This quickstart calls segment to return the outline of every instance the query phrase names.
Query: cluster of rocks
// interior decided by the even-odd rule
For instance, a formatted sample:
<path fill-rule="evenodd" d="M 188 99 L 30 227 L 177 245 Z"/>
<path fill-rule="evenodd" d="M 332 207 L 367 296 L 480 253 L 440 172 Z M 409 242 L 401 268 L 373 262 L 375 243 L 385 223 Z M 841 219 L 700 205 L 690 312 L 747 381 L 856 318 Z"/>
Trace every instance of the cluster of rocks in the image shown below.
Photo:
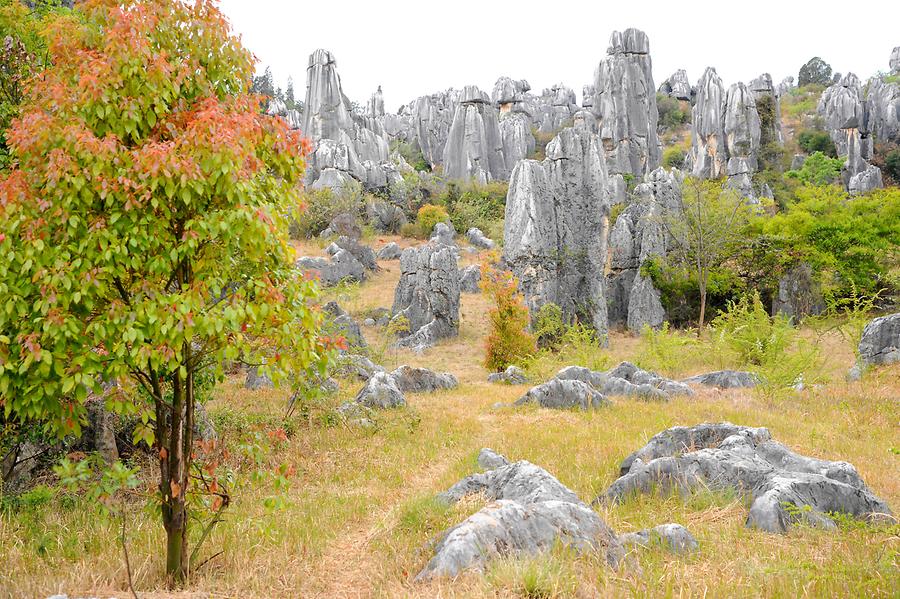
<path fill-rule="evenodd" d="M 456 377 L 449 373 L 440 373 L 424 368 L 420 368 L 403 365 L 389 373 L 382 368 L 355 358 L 351 366 L 360 378 L 367 375 L 366 383 L 353 400 L 342 405 L 338 411 L 352 416 L 363 410 L 388 409 L 406 405 L 405 393 L 431 393 L 436 391 L 454 389 L 459 385 Z"/>
<path fill-rule="evenodd" d="M 681 101 L 690 101 L 693 99 L 694 91 L 689 81 L 686 71 L 681 68 L 674 73 L 660 85 L 657 92 Z"/>
<path fill-rule="evenodd" d="M 863 193 L 883 186 L 882 174 L 879 168 L 870 163 L 873 156 L 873 146 L 875 138 L 882 143 L 900 143 L 900 83 L 881 76 L 873 77 L 864 88 L 855 74 L 847 73 L 823 92 L 817 108 L 834 143 L 839 157 L 846 158 L 842 170 L 842 179 L 846 189 L 852 194 Z M 891 55 L 890 66 L 894 73 L 897 51 L 896 47 Z"/>
<path fill-rule="evenodd" d="M 574 126 L 563 130 L 548 144 L 544 161 L 522 160 L 515 166 L 511 177 L 505 211 L 503 261 L 518 279 L 531 315 L 535 316 L 543 304 L 552 303 L 560 306 L 567 321 L 577 318 L 603 335 L 607 332 L 607 308 L 604 290 L 609 204 L 607 192 L 607 173 L 605 156 L 592 126 L 594 119 L 590 113 L 581 110 Z"/>
<path fill-rule="evenodd" d="M 482 570 L 491 559 L 507 556 L 527 557 L 541 554 L 560 544 L 576 552 L 597 554 L 613 568 L 618 568 L 625 556 L 625 545 L 647 545 L 653 540 L 660 540 L 663 546 L 679 552 L 696 550 L 699 544 L 681 525 L 669 524 L 619 537 L 600 517 L 571 490 L 543 468 L 524 460 L 512 463 L 504 457 L 488 449 L 483 449 L 477 462 L 488 471 L 466 477 L 438 496 L 439 501 L 452 504 L 477 494 L 490 503 L 462 522 L 444 531 L 434 545 L 434 555 L 416 577 L 417 582 L 440 577 L 453 577 L 467 570 Z"/>
<path fill-rule="evenodd" d="M 430 241 L 423 246 L 406 248 L 400 256 L 400 279 L 396 288 L 392 312 L 394 319 L 404 317 L 408 322 L 409 328 L 397 345 L 420 351 L 435 344 L 439 339 L 457 336 L 459 327 L 460 281 L 455 248 L 436 241 Z"/>
<path fill-rule="evenodd" d="M 327 258 L 306 256 L 298 258 L 295 267 L 317 278 L 323 286 L 330 287 L 342 282 L 364 282 L 370 273 L 378 270 L 377 255 L 372 249 L 358 241 L 362 231 L 350 215 L 338 215 L 322 235 L 341 234 L 326 247 Z"/>
<path fill-rule="evenodd" d="M 736 190 L 745 198 L 754 199 L 762 195 L 771 197 L 771 191 L 767 187 L 756 191 L 752 182 L 752 176 L 759 167 L 759 153 L 763 140 L 780 140 L 781 134 L 779 97 L 770 75 L 764 74 L 747 85 L 741 82 L 733 84 L 726 90 L 721 79 L 714 68 L 708 67 L 697 85 L 692 112 L 692 148 L 688 160 L 689 169 L 696 178 L 711 178 L 728 177 L 728 186 Z M 764 123 L 756 104 L 765 97 L 771 98 L 772 110 Z"/>
<path fill-rule="evenodd" d="M 489 373 L 487 381 L 492 383 L 519 384 L 523 384 L 527 383 L 527 377 L 524 371 L 516 365 L 510 365 L 502 372 Z"/>
<path fill-rule="evenodd" d="M 443 156 L 444 173 L 449 179 L 466 180 L 473 180 L 483 183 L 494 180 L 504 180 L 509 176 L 503 151 L 503 139 L 500 132 L 499 114 L 487 93 L 474 86 L 466 86 L 460 94 L 449 130 Z"/>
<path fill-rule="evenodd" d="M 516 401 L 515 406 L 536 403 L 542 407 L 560 409 L 573 408 L 590 409 L 610 405 L 609 396 L 624 396 L 650 400 L 667 401 L 674 396 L 693 396 L 693 391 L 688 384 L 666 378 L 640 368 L 629 362 L 623 362 L 607 372 L 594 371 L 580 366 L 571 366 L 561 369 L 554 378 L 529 390 L 526 394 Z"/>
<path fill-rule="evenodd" d="M 731 491 L 752 499 L 746 525 L 771 532 L 786 532 L 797 520 L 827 528 L 836 528 L 828 513 L 840 513 L 858 517 L 875 517 L 892 514 L 886 503 L 871 493 L 853 466 L 846 462 L 833 462 L 799 455 L 772 439 L 768 429 L 739 426 L 728 423 L 698 425 L 694 427 L 673 427 L 656 435 L 643 447 L 626 458 L 619 467 L 621 475 L 597 501 L 621 502 L 636 493 L 673 492 L 689 493 L 694 490 L 707 489 Z"/>
<path fill-rule="evenodd" d="M 666 255 L 668 243 L 667 235 L 661 217 L 663 212 L 678 212 L 681 204 L 681 189 L 683 174 L 675 168 L 668 172 L 661 167 L 648 174 L 646 182 L 638 185 L 612 227 L 609 239 L 610 267 L 607 278 L 608 317 L 610 326 L 626 327 L 631 331 L 639 333 L 646 325 L 656 329 L 663 324 L 666 316 L 660 293 L 649 278 L 641 273 L 641 268 L 648 260 Z"/>

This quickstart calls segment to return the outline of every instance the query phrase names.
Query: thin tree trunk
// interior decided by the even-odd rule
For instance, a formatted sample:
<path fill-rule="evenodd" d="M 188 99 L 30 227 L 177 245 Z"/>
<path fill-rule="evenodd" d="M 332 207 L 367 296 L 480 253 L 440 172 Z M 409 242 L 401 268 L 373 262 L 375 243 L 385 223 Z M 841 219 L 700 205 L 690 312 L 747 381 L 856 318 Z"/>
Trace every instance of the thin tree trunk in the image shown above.
<path fill-rule="evenodd" d="M 701 281 L 699 285 L 700 291 L 700 312 L 699 316 L 698 337 L 702 332 L 704 327 L 705 321 L 705 314 L 707 294 L 706 286 L 705 282 Z"/>
<path fill-rule="evenodd" d="M 184 474 L 185 461 L 183 439 L 184 441 L 184 412 L 185 396 L 183 382 L 180 373 L 177 369 L 173 376 L 173 396 L 168 454 L 168 473 L 162 477 L 163 484 L 161 490 L 163 499 L 162 508 L 163 522 L 167 536 L 166 574 L 170 584 L 184 581 L 186 572 L 184 567 L 187 518 L 185 501 Z M 168 485 L 164 484 L 167 478 Z"/>

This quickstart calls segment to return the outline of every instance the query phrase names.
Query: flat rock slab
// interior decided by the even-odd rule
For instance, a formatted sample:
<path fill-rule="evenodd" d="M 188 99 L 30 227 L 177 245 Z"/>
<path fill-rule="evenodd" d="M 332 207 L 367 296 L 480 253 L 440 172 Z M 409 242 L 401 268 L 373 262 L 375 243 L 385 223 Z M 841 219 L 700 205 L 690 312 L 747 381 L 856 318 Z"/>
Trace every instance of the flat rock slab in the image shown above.
<path fill-rule="evenodd" d="M 424 368 L 420 368 L 403 365 L 390 373 L 401 392 L 424 393 L 457 388 L 459 382 L 454 375 L 446 372 L 440 373 Z"/>
<path fill-rule="evenodd" d="M 619 536 L 619 540 L 625 547 L 634 546 L 645 548 L 658 545 L 672 552 L 682 554 L 696 552 L 699 548 L 699 544 L 690 532 L 680 524 L 669 523 L 632 533 L 626 533 Z"/>
<path fill-rule="evenodd" d="M 520 368 L 514 365 L 509 365 L 503 372 L 497 373 L 492 373 L 488 375 L 488 382 L 494 383 L 517 384 L 523 384 L 527 383 L 527 377 L 524 371 Z"/>
<path fill-rule="evenodd" d="M 751 388 L 757 386 L 760 382 L 758 377 L 753 373 L 745 371 L 721 370 L 702 374 L 683 379 L 682 383 L 691 383 L 723 389 L 740 388 Z"/>
<path fill-rule="evenodd" d="M 646 446 L 625 459 L 620 468 L 622 475 L 597 501 L 622 502 L 635 493 L 672 492 L 689 493 L 696 489 L 730 490 L 753 499 L 745 525 L 771 532 L 786 532 L 794 522 L 801 520 L 824 528 L 834 528 L 835 524 L 826 514 L 834 512 L 867 518 L 870 514 L 891 514 L 888 505 L 869 491 L 854 467 L 846 462 L 835 462 L 798 455 L 772 439 L 768 429 L 737 426 L 729 422 L 668 429 L 652 438 Z"/>
<path fill-rule="evenodd" d="M 523 405 L 531 403 L 536 403 L 542 407 L 562 409 L 571 408 L 580 408 L 584 410 L 600 407 L 611 404 L 606 397 L 589 384 L 578 380 L 570 380 L 553 379 L 541 385 L 533 387 L 526 394 L 516 401 L 514 405 Z"/>
<path fill-rule="evenodd" d="M 557 373 L 556 378 L 562 380 L 577 380 L 587 383 L 606 396 L 627 396 L 653 400 L 666 401 L 672 397 L 681 395 L 692 396 L 693 392 L 687 384 L 662 377 L 651 372 L 643 370 L 628 362 L 623 362 L 616 367 L 606 372 L 593 371 L 587 368 L 579 366 L 568 366 Z"/>

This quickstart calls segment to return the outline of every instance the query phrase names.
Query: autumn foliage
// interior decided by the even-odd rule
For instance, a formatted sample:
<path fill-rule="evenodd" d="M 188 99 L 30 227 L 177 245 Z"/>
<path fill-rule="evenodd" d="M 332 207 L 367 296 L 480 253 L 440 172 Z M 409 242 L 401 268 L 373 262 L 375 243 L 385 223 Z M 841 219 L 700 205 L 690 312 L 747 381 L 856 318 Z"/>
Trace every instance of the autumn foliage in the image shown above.
<path fill-rule="evenodd" d="M 186 495 L 190 487 L 195 375 L 206 368 L 219 374 L 226 359 L 263 364 L 273 379 L 300 384 L 303 373 L 324 368 L 330 349 L 318 335 L 321 315 L 310 307 L 315 284 L 295 275 L 285 220 L 295 208 L 308 144 L 279 120 L 259 114 L 259 99 L 247 92 L 254 60 L 231 33 L 227 22 L 210 0 L 88 0 L 78 5 L 80 13 L 56 18 L 47 30 L 52 65 L 29 81 L 21 111 L 7 135 L 14 164 L 0 184 L 0 401 L 5 417 L 41 424 L 47 433 L 78 432 L 86 396 L 107 380 L 130 380 L 147 403 L 137 405 L 146 424 L 137 433 L 158 451 L 161 476 L 159 489 L 168 539 L 167 572 L 182 579 L 188 571 Z"/>
<path fill-rule="evenodd" d="M 481 285 L 484 292 L 490 298 L 492 305 L 489 312 L 490 329 L 486 341 L 485 367 L 493 371 L 500 371 L 511 365 L 520 364 L 521 360 L 535 354 L 537 350 L 536 338 L 529 330 L 529 315 L 522 296 L 518 291 L 518 282 L 512 274 L 506 271 L 500 271 L 485 263 L 481 267 Z"/>

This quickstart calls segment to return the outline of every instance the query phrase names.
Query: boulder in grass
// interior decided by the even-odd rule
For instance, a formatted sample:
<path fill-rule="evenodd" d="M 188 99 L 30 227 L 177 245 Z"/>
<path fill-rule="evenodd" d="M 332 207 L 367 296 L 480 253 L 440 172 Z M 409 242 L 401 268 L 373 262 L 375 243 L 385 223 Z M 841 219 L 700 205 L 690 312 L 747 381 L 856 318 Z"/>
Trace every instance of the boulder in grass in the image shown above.
<path fill-rule="evenodd" d="M 376 409 L 382 409 L 398 407 L 406 405 L 406 401 L 394 378 L 390 375 L 384 372 L 376 372 L 369 379 L 366 384 L 357 395 L 353 403 L 369 408 Z"/>
<path fill-rule="evenodd" d="M 440 373 L 424 368 L 411 367 L 407 365 L 403 365 L 390 373 L 401 392 L 424 393 L 457 388 L 458 384 L 456 377 L 450 373 Z"/>
<path fill-rule="evenodd" d="M 610 404 L 609 400 L 602 394 L 589 384 L 576 380 L 568 380 L 553 379 L 541 385 L 534 387 L 514 403 L 520 405 L 534 403 L 546 408 L 564 409 L 571 408 L 580 408 L 584 410 L 602 407 Z"/>
<path fill-rule="evenodd" d="M 509 365 L 503 372 L 497 373 L 492 373 L 488 375 L 488 382 L 494 383 L 519 384 L 523 384 L 527 383 L 527 377 L 524 371 L 516 365 Z"/>
<path fill-rule="evenodd" d="M 751 388 L 759 385 L 759 378 L 755 374 L 745 371 L 722 370 L 702 374 L 687 378 L 682 381 L 684 383 L 691 383 L 723 389 L 740 388 Z"/>
<path fill-rule="evenodd" d="M 686 528 L 679 524 L 669 523 L 632 533 L 626 533 L 619 536 L 620 542 L 627 548 L 628 546 L 649 547 L 659 545 L 672 552 L 681 554 L 694 552 L 699 549 L 699 545 L 694 537 Z"/>

